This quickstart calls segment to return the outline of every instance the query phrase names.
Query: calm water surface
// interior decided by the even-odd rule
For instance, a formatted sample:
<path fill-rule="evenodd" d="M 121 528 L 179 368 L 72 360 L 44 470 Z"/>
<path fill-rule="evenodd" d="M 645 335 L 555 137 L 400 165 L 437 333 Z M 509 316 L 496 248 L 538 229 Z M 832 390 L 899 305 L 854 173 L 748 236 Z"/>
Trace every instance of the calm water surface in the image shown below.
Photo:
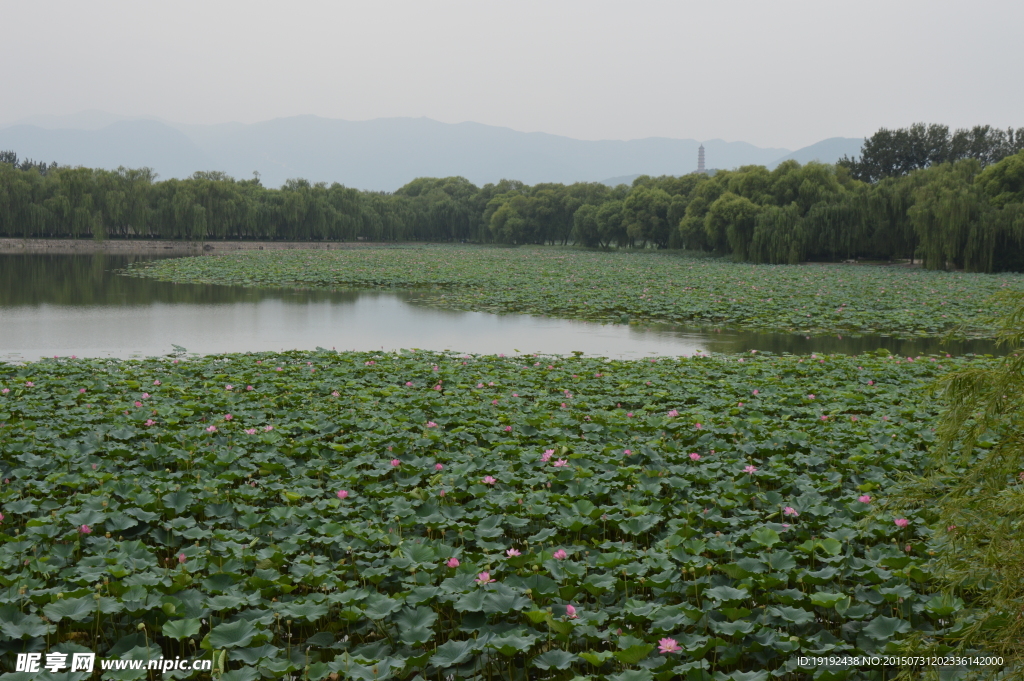
<path fill-rule="evenodd" d="M 537 352 L 547 354 L 582 353 L 620 358 L 759 350 L 780 353 L 857 353 L 882 348 L 904 355 L 939 353 L 996 353 L 993 343 L 978 340 L 942 346 L 937 339 L 904 341 L 880 336 L 809 337 L 784 334 L 689 329 L 670 325 L 610 325 L 530 316 L 448 311 L 414 303 L 412 293 L 304 291 L 171 283 L 117 276 L 114 271 L 151 256 L 95 255 L 0 255 L 0 360 L 30 360 L 56 355 L 131 357 L 169 354 L 175 345 L 200 353 L 332 348 L 340 350 L 392 350 L 407 348 L 484 353 Z"/>

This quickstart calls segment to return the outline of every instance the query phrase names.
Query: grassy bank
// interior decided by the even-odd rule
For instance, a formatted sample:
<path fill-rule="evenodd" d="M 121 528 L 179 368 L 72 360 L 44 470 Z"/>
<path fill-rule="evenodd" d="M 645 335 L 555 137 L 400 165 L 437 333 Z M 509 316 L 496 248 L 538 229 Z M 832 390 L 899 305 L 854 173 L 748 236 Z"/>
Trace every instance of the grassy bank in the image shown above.
<path fill-rule="evenodd" d="M 502 313 L 513 312 L 612 322 L 651 321 L 817 334 L 879 333 L 905 337 L 941 335 L 963 324 L 966 337 L 988 337 L 992 330 L 980 320 L 995 311 L 985 303 L 992 294 L 1007 288 L 1024 289 L 1024 276 L 1015 274 L 983 275 L 852 265 L 757 266 L 710 258 L 690 258 L 668 253 L 593 252 L 572 249 L 423 246 L 336 252 L 291 251 L 230 254 L 222 257 L 165 260 L 129 270 L 134 275 L 179 282 L 196 282 L 258 286 L 349 288 L 400 287 L 418 289 L 429 304 L 457 309 Z"/>
<path fill-rule="evenodd" d="M 624 361 L 596 359 L 317 352 L 135 361 L 52 360 L 20 366 L 0 365 L 0 503 L 0 644 L 6 668 L 20 650 L 86 652 L 122 657 L 214 655 L 234 681 L 298 674 L 315 681 L 336 672 L 345 678 L 569 678 L 575 674 L 622 681 L 681 678 L 807 678 L 798 656 L 889 654 L 911 630 L 940 639 L 968 615 L 961 602 L 933 594 L 927 567 L 934 541 L 927 509 L 897 517 L 876 511 L 902 473 L 917 471 L 931 440 L 936 406 L 923 387 L 946 369 L 987 360 L 937 358 L 745 356 Z M 303 254 L 301 260 L 209 258 L 164 273 L 241 272 L 244 263 L 329 265 L 339 262 Z M 828 678 L 881 678 L 881 668 L 852 667 Z M 682 261 L 699 272 L 738 272 L 738 266 Z M 667 267 L 665 259 L 621 258 L 624 267 Z M 519 263 L 521 251 L 473 256 Z M 591 254 L 567 254 L 565 265 L 594 263 Z M 567 272 L 545 256 L 540 263 L 561 278 Z M 434 271 L 438 261 L 420 260 L 419 272 Z"/>

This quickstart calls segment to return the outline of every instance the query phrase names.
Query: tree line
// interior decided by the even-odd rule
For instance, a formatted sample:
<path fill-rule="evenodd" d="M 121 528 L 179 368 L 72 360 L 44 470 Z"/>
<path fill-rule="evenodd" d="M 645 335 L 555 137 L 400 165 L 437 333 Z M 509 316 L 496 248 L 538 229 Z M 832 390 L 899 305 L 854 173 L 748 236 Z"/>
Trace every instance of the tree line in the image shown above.
<path fill-rule="evenodd" d="M 0 152 L 0 236 L 21 237 L 297 240 L 456 241 L 516 244 L 571 244 L 608 248 L 669 248 L 711 252 L 761 264 L 861 258 L 920 260 L 925 267 L 985 272 L 1024 269 L 1024 129 L 1001 131 L 984 126 L 950 133 L 948 127 L 917 125 L 894 131 L 883 129 L 865 141 L 860 157 L 833 164 L 787 162 L 772 170 L 755 165 L 709 174 L 636 178 L 631 186 L 610 187 L 600 183 L 526 185 L 511 179 L 478 187 L 462 177 L 416 179 L 393 193 L 362 191 L 336 184 L 291 180 L 278 189 L 263 187 L 258 178 L 237 180 L 219 172 L 198 172 L 189 178 L 158 181 L 151 168 L 105 170 L 21 161 L 11 152 Z"/>

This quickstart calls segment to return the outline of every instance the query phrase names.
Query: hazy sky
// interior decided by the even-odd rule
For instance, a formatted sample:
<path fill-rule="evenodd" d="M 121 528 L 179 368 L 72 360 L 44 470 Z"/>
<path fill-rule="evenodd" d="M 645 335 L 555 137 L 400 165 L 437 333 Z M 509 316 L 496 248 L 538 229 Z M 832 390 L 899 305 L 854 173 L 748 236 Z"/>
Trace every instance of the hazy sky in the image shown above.
<path fill-rule="evenodd" d="M 882 126 L 899 127 L 916 121 L 1024 127 L 1024 39 L 1024 2 L 938 0 L 622 2 L 488 1 L 232 2 L 2 1 L 3 36 L 0 45 L 0 124 L 39 114 L 66 114 L 91 109 L 191 123 L 249 122 L 300 114 L 359 120 L 381 117 L 427 117 L 446 122 L 472 121 L 587 139 L 632 139 L 653 136 L 734 140 L 794 149 L 831 136 L 865 136 Z"/>

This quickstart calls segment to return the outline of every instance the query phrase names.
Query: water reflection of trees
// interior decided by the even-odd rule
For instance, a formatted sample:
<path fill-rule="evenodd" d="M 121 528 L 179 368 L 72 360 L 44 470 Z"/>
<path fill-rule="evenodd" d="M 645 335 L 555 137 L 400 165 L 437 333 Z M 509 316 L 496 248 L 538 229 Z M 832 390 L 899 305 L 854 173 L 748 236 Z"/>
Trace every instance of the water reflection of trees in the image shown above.
<path fill-rule="evenodd" d="M 278 298 L 293 297 L 296 293 L 279 290 L 272 293 L 250 288 L 194 284 L 176 284 L 148 279 L 119 276 L 116 272 L 133 262 L 153 259 L 152 256 L 95 254 L 89 255 L 65 255 L 11 254 L 0 256 L 0 307 L 51 305 L 85 306 L 102 305 L 147 305 L 155 303 L 222 304 L 259 301 L 269 297 Z M 355 300 L 356 293 L 321 292 L 302 292 L 303 299 L 341 301 Z"/>
<path fill-rule="evenodd" d="M 791 334 L 746 332 L 723 329 L 689 329 L 667 325 L 653 325 L 636 329 L 636 333 L 652 333 L 672 335 L 700 342 L 709 352 L 718 353 L 746 352 L 752 349 L 779 354 L 785 353 L 806 355 L 811 353 L 832 354 L 859 354 L 884 349 L 898 356 L 939 355 L 987 354 L 1002 355 L 1006 352 L 997 348 L 994 342 L 986 340 L 961 340 L 945 342 L 940 338 L 926 338 L 904 339 L 873 335 L 855 336 L 808 336 Z"/>
<path fill-rule="evenodd" d="M 134 262 L 153 259 L 153 255 L 101 254 L 86 255 L 0 254 L 0 307 L 51 305 L 84 306 L 119 306 L 150 305 L 154 303 L 211 305 L 256 302 L 269 299 L 284 299 L 294 302 L 354 303 L 358 297 L 374 294 L 366 291 L 296 291 L 196 284 L 176 284 L 143 278 L 119 276 L 116 272 Z M 807 354 L 812 352 L 858 354 L 883 348 L 900 356 L 916 356 L 922 354 L 1004 354 L 992 342 L 983 340 L 955 341 L 944 345 L 938 338 L 900 339 L 876 336 L 808 337 L 800 335 L 689 328 L 670 325 L 655 324 L 644 327 L 629 327 L 633 334 L 678 338 L 716 353 L 743 352 L 753 349 L 776 353 Z M 416 297 L 406 292 L 389 292 L 381 295 Z"/>

